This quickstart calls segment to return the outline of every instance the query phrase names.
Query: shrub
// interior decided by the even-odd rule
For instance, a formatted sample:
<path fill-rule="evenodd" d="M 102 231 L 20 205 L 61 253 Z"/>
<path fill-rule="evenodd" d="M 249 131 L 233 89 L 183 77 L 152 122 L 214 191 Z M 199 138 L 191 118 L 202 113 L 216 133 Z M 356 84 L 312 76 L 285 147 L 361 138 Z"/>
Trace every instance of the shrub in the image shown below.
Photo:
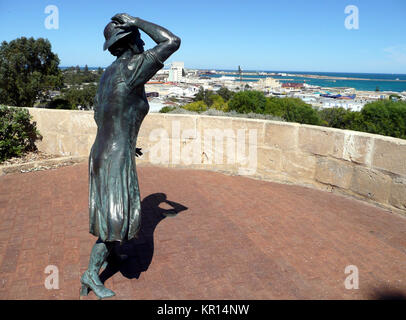
<path fill-rule="evenodd" d="M 323 123 L 317 111 L 312 106 L 297 98 L 281 98 L 273 97 L 267 99 L 265 107 L 265 113 L 280 117 L 289 122 L 296 122 L 304 124 L 319 125 Z"/>
<path fill-rule="evenodd" d="M 161 108 L 159 112 L 160 113 L 167 113 L 176 109 L 176 107 L 174 106 L 166 106 L 162 108 Z"/>
<path fill-rule="evenodd" d="M 225 87 L 221 87 L 216 93 L 216 94 L 221 96 L 225 102 L 229 101 L 232 97 L 235 94 L 233 93 L 235 92 L 231 91 Z"/>
<path fill-rule="evenodd" d="M 228 112 L 228 105 L 220 95 L 212 95 L 212 97 L 211 98 L 213 103 L 212 104 L 210 107 L 210 109 L 214 109 L 226 112 L 227 110 Z"/>
<path fill-rule="evenodd" d="M 94 101 L 97 90 L 97 87 L 94 85 L 85 85 L 82 89 L 76 88 L 71 88 L 67 90 L 64 94 L 64 100 L 66 100 L 70 103 L 64 107 L 67 109 L 78 109 L 78 105 L 87 109 L 94 106 Z"/>
<path fill-rule="evenodd" d="M 196 101 L 198 102 L 193 102 L 185 105 L 181 107 L 183 108 L 190 111 L 198 112 L 202 112 L 207 110 L 208 108 L 206 104 L 202 101 Z"/>
<path fill-rule="evenodd" d="M 253 91 L 242 91 L 234 94 L 228 104 L 229 110 L 234 110 L 240 113 L 251 113 L 249 112 L 258 113 L 264 113 L 265 109 L 266 101 L 265 95 L 261 92 L 252 90 Z"/>
<path fill-rule="evenodd" d="M 398 138 L 406 139 L 406 102 L 400 101 L 382 100 L 366 104 L 361 111 L 362 119 L 362 123 L 361 130 L 371 133 L 390 136 Z"/>
<path fill-rule="evenodd" d="M 350 125 L 349 120 L 351 120 L 351 116 L 350 115 L 351 111 L 347 110 L 342 107 L 334 107 L 332 108 L 326 108 L 319 110 L 319 114 L 322 120 L 325 121 L 325 125 L 329 127 L 338 128 L 342 129 L 346 128 Z"/>
<path fill-rule="evenodd" d="M 31 117 L 27 109 L 19 108 L 15 108 L 3 106 L 0 106 L 0 162 L 2 162 L 9 158 L 22 155 L 25 152 L 36 150 L 35 142 L 40 136 L 36 128 L 36 123 L 30 123 Z"/>
<path fill-rule="evenodd" d="M 206 90 L 202 88 L 204 87 L 200 87 L 199 91 L 195 96 L 193 100 L 196 102 L 203 101 L 207 106 L 211 106 L 213 102 L 212 97 L 214 94 L 212 90 Z"/>
<path fill-rule="evenodd" d="M 46 104 L 46 108 L 55 109 L 72 109 L 72 107 L 69 101 L 65 99 L 61 98 L 58 98 L 51 101 Z"/>
<path fill-rule="evenodd" d="M 331 127 L 371 133 L 399 138 L 406 139 L 406 103 L 401 101 L 381 100 L 375 102 L 369 103 L 364 106 L 360 112 L 356 111 L 346 110 L 342 108 L 328 108 L 320 110 L 319 113 L 322 119 Z"/>

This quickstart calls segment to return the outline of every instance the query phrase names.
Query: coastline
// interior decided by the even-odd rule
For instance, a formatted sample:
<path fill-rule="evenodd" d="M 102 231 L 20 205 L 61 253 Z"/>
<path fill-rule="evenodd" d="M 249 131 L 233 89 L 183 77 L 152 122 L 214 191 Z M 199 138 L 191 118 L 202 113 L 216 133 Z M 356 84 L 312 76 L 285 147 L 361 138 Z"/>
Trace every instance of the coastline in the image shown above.
<path fill-rule="evenodd" d="M 359 81 L 357 80 L 364 81 L 374 81 L 397 82 L 406 82 L 406 80 L 402 79 L 396 80 L 398 79 L 393 79 L 371 78 L 364 78 L 350 77 L 330 76 L 324 75 L 308 74 L 286 73 L 284 74 L 288 77 L 308 78 L 313 79 L 337 80 L 350 80 Z M 244 76 L 256 76 L 260 78 L 268 76 L 271 77 L 280 77 L 281 75 L 273 73 L 257 72 L 242 72 L 241 75 Z M 226 72 L 228 71 L 219 71 L 216 73 L 220 75 L 231 76 L 239 76 L 238 72 L 232 71 Z"/>

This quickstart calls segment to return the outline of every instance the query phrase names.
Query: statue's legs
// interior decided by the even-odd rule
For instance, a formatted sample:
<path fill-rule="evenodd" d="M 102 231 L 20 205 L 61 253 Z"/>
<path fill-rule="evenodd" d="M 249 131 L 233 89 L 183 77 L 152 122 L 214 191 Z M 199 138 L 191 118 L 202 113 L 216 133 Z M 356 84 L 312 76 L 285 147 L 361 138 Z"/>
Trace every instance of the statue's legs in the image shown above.
<path fill-rule="evenodd" d="M 112 242 L 103 242 L 99 240 L 94 244 L 91 252 L 88 269 L 84 273 L 81 279 L 82 286 L 80 292 L 80 296 L 86 296 L 91 288 L 99 299 L 111 297 L 115 295 L 115 294 L 112 290 L 105 288 L 103 284 L 100 280 L 99 275 L 100 270 L 103 264 L 106 260 L 113 247 L 114 243 Z"/>

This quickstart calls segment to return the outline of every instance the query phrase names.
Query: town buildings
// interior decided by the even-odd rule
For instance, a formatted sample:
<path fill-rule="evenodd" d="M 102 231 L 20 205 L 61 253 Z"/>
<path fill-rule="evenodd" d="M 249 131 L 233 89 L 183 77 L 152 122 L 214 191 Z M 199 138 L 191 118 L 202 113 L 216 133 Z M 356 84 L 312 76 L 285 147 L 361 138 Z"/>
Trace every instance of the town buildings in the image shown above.
<path fill-rule="evenodd" d="M 154 78 L 146 84 L 145 88 L 147 92 L 153 92 L 158 93 L 149 98 L 150 102 L 150 112 L 158 112 L 163 106 L 190 103 L 200 88 L 215 91 L 223 87 L 233 91 L 248 90 L 256 90 L 264 92 L 267 96 L 286 97 L 298 98 L 315 107 L 322 108 L 342 107 L 349 110 L 360 111 L 366 103 L 383 99 L 388 99 L 392 92 L 358 91 L 353 88 L 343 87 L 323 87 L 295 82 L 291 79 L 281 79 L 281 76 L 287 77 L 294 76 L 290 74 L 272 73 L 245 73 L 251 78 L 241 78 L 237 72 L 229 72 L 210 70 L 205 71 L 199 70 L 185 69 L 183 62 L 173 62 L 169 69 L 160 70 Z M 406 100 L 406 92 L 401 93 L 395 93 Z"/>

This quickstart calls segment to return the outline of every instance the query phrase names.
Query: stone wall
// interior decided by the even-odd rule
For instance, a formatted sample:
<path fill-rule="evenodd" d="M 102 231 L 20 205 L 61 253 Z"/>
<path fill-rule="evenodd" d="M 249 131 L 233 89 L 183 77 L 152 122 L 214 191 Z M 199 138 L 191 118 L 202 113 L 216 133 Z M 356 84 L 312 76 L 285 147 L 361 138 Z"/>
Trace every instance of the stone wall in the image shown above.
<path fill-rule="evenodd" d="M 188 115 L 177 115 L 152 113 L 145 118 L 138 136 L 138 146 L 143 149 L 144 156 L 136 160 L 138 164 L 150 164 L 171 167 L 182 167 L 220 171 L 230 174 L 239 174 L 261 179 L 312 186 L 320 189 L 340 192 L 375 202 L 390 208 L 396 208 L 406 212 L 406 140 L 358 132 L 291 123 L 264 120 Z M 43 137 L 43 141 L 36 143 L 40 151 L 67 156 L 79 156 L 88 155 L 95 138 L 97 128 L 93 119 L 93 112 L 38 109 L 29 109 Z"/>

